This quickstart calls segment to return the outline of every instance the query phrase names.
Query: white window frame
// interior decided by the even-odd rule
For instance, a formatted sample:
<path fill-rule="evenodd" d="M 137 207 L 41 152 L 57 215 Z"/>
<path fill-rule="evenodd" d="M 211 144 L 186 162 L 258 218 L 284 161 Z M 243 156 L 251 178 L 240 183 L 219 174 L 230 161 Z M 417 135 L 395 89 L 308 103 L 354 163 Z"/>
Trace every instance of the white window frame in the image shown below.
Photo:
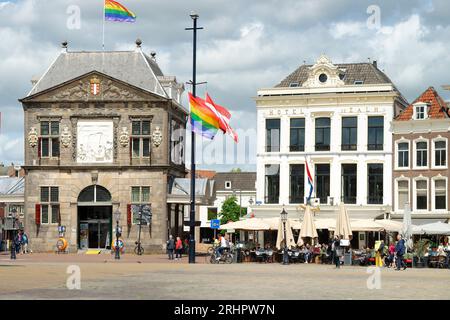
<path fill-rule="evenodd" d="M 433 212 L 434 211 L 441 212 L 446 212 L 448 209 L 448 178 L 444 176 L 440 175 L 436 176 L 431 178 L 432 182 L 431 188 L 432 200 L 432 204 L 431 202 Z M 435 184 L 436 180 L 445 180 L 445 184 L 446 192 L 445 191 L 446 198 L 445 205 L 445 209 L 436 209 L 435 199 L 436 193 Z"/>
<path fill-rule="evenodd" d="M 432 139 L 431 152 L 431 168 L 434 169 L 447 169 L 448 165 L 448 139 L 441 136 L 435 137 L 437 138 Z M 446 165 L 444 166 L 436 166 L 435 163 L 435 143 L 440 141 L 444 141 L 445 143 L 446 161 Z"/>
<path fill-rule="evenodd" d="M 413 210 L 419 212 L 428 212 L 429 210 L 429 199 L 430 201 L 429 183 L 430 183 L 428 178 L 421 175 L 422 176 L 417 177 L 413 179 Z M 417 209 L 417 189 L 416 184 L 417 186 L 417 181 L 426 181 L 427 185 L 427 208 L 425 209 Z"/>
<path fill-rule="evenodd" d="M 413 141 L 413 163 L 412 168 L 415 169 L 428 169 L 430 166 L 429 159 L 430 161 L 429 152 L 429 140 L 422 137 L 419 138 L 414 140 Z M 419 143 L 420 142 L 426 142 L 427 144 L 427 166 L 417 166 L 417 143 Z"/>
<path fill-rule="evenodd" d="M 401 139 L 395 141 L 395 145 L 394 166 L 395 170 L 404 170 L 406 171 L 410 169 L 411 165 L 411 145 L 410 141 L 402 137 Z M 398 146 L 401 143 L 407 143 L 408 145 L 408 166 L 406 167 L 399 167 L 398 164 L 399 149 Z"/>
<path fill-rule="evenodd" d="M 231 181 L 225 181 L 225 189 L 229 190 L 233 188 L 232 187 Z"/>
<path fill-rule="evenodd" d="M 411 206 L 410 200 L 411 192 L 411 183 L 410 179 L 403 176 L 400 177 L 395 179 L 394 190 L 395 194 L 394 199 L 395 197 L 395 211 L 399 212 L 403 212 L 404 208 L 399 207 L 399 185 L 398 187 L 399 182 L 401 182 L 406 181 L 408 184 L 408 202 L 410 205 Z"/>
<path fill-rule="evenodd" d="M 413 104 L 413 119 L 416 120 L 424 120 L 428 118 L 428 104 L 423 102 L 420 102 Z M 417 112 L 417 108 L 422 108 L 424 109 L 423 114 L 424 112 L 424 118 L 417 118 L 418 114 Z"/>

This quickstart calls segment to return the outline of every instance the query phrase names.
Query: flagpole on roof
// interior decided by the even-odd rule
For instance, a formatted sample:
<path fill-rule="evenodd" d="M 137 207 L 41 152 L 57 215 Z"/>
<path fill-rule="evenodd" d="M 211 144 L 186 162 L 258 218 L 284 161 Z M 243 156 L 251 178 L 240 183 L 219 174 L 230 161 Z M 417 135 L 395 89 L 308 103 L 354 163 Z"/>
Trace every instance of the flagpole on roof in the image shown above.
<path fill-rule="evenodd" d="M 189 225 L 190 229 L 189 250 L 189 263 L 195 263 L 195 197 L 195 180 L 196 176 L 195 153 L 195 133 L 192 129 L 191 136 L 191 169 L 190 176 L 191 174 L 190 189 L 191 194 L 190 205 L 190 214 Z M 199 15 L 193 12 L 189 15 L 193 20 L 193 28 L 185 28 L 185 30 L 193 30 L 193 61 L 192 94 L 195 99 L 196 96 L 196 57 L 197 35 L 197 30 L 204 29 L 201 27 L 197 27 L 197 22 Z"/>
<path fill-rule="evenodd" d="M 102 39 L 102 49 L 104 52 L 105 48 L 105 12 L 106 0 L 103 0 L 103 16 L 102 20 L 103 24 Z"/>

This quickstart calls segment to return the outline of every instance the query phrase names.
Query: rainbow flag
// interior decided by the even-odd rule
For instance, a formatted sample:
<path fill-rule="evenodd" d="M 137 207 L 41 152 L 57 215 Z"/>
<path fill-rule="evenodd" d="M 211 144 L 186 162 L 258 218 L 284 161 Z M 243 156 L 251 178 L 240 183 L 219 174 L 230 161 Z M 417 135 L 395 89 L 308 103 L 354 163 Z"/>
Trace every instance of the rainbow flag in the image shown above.
<path fill-rule="evenodd" d="M 135 22 L 136 18 L 136 15 L 132 12 L 116 1 L 110 0 L 105 0 L 105 6 L 104 10 L 105 14 L 105 20 L 111 21 L 130 22 Z"/>
<path fill-rule="evenodd" d="M 190 116 L 192 131 L 208 139 L 212 140 L 215 136 L 217 132 L 220 127 L 220 122 L 219 118 L 211 107 L 206 104 L 204 100 L 198 97 L 194 97 L 191 93 L 188 93 L 189 97 L 190 111 Z"/>

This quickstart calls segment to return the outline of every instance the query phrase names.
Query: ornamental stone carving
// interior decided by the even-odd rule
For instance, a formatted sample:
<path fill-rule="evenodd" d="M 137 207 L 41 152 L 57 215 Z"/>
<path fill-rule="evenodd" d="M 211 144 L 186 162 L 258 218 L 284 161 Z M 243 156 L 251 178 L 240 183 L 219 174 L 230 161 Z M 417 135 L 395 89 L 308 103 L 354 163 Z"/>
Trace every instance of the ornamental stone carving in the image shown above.
<path fill-rule="evenodd" d="M 153 132 L 152 137 L 153 144 L 155 147 L 159 147 L 161 145 L 162 141 L 162 133 L 160 127 L 157 126 Z"/>
<path fill-rule="evenodd" d="M 35 127 L 31 127 L 28 136 L 28 140 L 30 147 L 34 148 L 37 145 L 38 141 L 38 136 L 37 131 Z"/>
<path fill-rule="evenodd" d="M 61 134 L 61 143 L 64 148 L 68 148 L 71 144 L 72 140 L 72 136 L 69 130 L 68 126 L 65 126 Z"/>
<path fill-rule="evenodd" d="M 119 142 L 122 147 L 127 147 L 129 143 L 129 135 L 127 127 L 122 127 L 122 130 L 119 136 Z"/>

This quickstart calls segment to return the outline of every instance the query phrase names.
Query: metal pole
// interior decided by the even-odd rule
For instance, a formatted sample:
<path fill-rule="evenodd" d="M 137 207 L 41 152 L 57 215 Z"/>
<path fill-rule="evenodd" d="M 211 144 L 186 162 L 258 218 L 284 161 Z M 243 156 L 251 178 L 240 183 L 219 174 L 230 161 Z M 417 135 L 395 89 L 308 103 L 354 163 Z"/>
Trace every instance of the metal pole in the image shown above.
<path fill-rule="evenodd" d="M 195 134 L 193 130 L 191 133 L 191 178 L 190 189 L 191 193 L 190 210 L 190 224 L 189 255 L 189 263 L 195 263 L 195 180 L 196 176 L 195 171 L 196 171 L 195 158 Z M 197 20 L 199 17 L 197 14 L 193 13 L 190 15 L 193 20 L 193 28 L 186 28 L 186 30 L 193 30 L 193 67 L 192 90 L 192 94 L 195 98 L 196 94 L 196 57 L 197 35 L 197 30 L 202 29 L 197 27 Z"/>
<path fill-rule="evenodd" d="M 120 255 L 119 240 L 119 222 L 120 221 L 116 220 L 116 246 L 115 255 L 115 259 L 120 259 Z"/>
<path fill-rule="evenodd" d="M 13 217 L 13 226 L 12 235 L 11 252 L 11 259 L 14 260 L 16 259 L 16 245 L 15 241 L 16 237 L 15 230 L 15 217 Z"/>
<path fill-rule="evenodd" d="M 138 255 L 140 255 L 141 251 L 141 240 L 140 242 L 141 234 L 142 218 L 142 208 L 140 208 L 139 217 L 139 221 L 138 242 Z"/>
<path fill-rule="evenodd" d="M 288 264 L 288 260 L 287 245 L 286 227 L 286 222 L 284 221 L 283 220 L 284 237 L 284 247 L 283 260 L 283 264 Z"/>

